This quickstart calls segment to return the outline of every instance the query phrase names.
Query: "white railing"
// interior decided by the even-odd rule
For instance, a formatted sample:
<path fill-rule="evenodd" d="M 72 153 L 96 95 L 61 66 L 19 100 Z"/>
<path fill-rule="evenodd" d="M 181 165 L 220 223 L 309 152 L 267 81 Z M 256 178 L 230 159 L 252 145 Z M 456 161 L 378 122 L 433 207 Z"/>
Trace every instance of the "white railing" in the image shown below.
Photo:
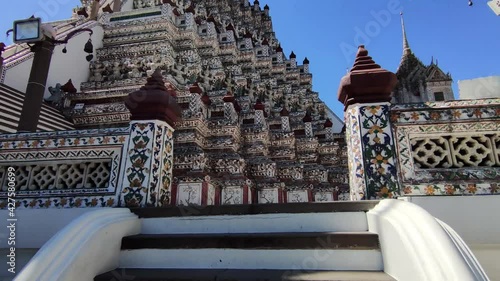
<path fill-rule="evenodd" d="M 489 280 L 483 269 L 470 250 L 461 239 L 449 226 L 439 222 L 431 215 L 420 207 L 412 203 L 388 199 L 382 201 L 373 209 L 367 213 L 369 231 L 378 234 L 384 262 L 384 271 L 398 280 L 413 281 L 444 281 L 448 280 L 459 281 L 485 281 Z"/>
<path fill-rule="evenodd" d="M 97 275 L 117 268 L 119 264 L 119 256 L 122 237 L 139 234 L 141 226 L 139 218 L 128 209 L 106 208 L 84 214 L 62 229 L 45 244 L 30 261 L 14 280 L 19 281 L 59 281 L 70 280 L 74 281 L 92 280 Z"/>

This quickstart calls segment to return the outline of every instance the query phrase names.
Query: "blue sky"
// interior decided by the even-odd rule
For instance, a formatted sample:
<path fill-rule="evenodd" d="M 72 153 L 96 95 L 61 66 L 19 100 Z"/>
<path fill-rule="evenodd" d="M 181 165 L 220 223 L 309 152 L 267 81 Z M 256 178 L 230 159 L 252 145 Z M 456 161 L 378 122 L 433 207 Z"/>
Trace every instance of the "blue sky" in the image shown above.
<path fill-rule="evenodd" d="M 340 79 L 353 64 L 357 44 L 364 44 L 375 61 L 383 67 L 392 71 L 396 70 L 402 54 L 402 38 L 399 12 L 403 10 L 409 43 L 413 51 L 424 63 L 429 64 L 433 55 L 445 72 L 449 72 L 453 75 L 455 96 L 458 96 L 457 81 L 467 79 L 500 74 L 500 17 L 496 16 L 486 4 L 487 0 L 476 0 L 474 7 L 469 7 L 466 0 L 290 0 L 260 0 L 260 6 L 269 5 L 275 31 L 287 56 L 293 49 L 300 64 L 306 55 L 311 62 L 310 67 L 313 74 L 313 89 L 319 92 L 322 99 L 342 118 L 344 108 L 337 100 L 337 92 Z M 50 21 L 69 17 L 72 9 L 81 2 L 77 0 L 18 0 L 4 2 L 0 18 L 0 28 L 2 32 L 12 28 L 12 20 L 26 18 L 34 14 Z M 2 41 L 7 42 L 5 36 Z"/>

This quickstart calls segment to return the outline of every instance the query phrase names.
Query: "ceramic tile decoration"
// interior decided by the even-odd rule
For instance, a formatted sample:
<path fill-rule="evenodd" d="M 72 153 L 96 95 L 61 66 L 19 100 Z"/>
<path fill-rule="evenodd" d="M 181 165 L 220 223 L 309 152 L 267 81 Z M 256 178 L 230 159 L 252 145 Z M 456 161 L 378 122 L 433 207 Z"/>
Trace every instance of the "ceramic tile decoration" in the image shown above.
<path fill-rule="evenodd" d="M 299 65 L 295 57 L 285 55 L 278 40 L 266 38 L 272 31 L 272 21 L 265 11 L 255 12 L 261 22 L 243 21 L 240 14 L 226 14 L 226 11 L 243 11 L 237 1 L 212 1 L 215 8 L 207 12 L 205 1 L 191 1 L 193 5 L 179 5 L 177 1 L 134 1 L 132 10 L 101 15 L 97 24 L 78 20 L 79 28 L 101 25 L 104 33 L 103 44 L 95 53 L 95 59 L 89 65 L 89 78 L 80 85 L 81 92 L 67 94 L 69 104 L 85 104 L 81 109 L 66 108 L 64 113 L 71 117 L 78 131 L 7 135 L 0 135 L 0 181 L 4 178 L 6 164 L 16 165 L 18 181 L 23 184 L 19 191 L 26 206 L 118 206 L 162 207 L 178 203 L 207 205 L 377 199 L 397 196 L 411 189 L 413 194 L 441 194 L 439 190 L 457 194 L 488 194 L 489 189 L 495 193 L 498 180 L 500 99 L 435 102 L 408 104 L 369 103 L 374 100 L 387 101 L 392 73 L 381 69 L 361 46 L 350 76 L 368 78 L 355 87 L 348 87 L 349 97 L 340 102 L 360 102 L 347 108 L 345 116 L 346 134 L 338 132 L 342 125 L 330 112 L 313 87 L 307 58 Z M 149 78 L 149 91 L 161 89 L 173 98 L 179 107 L 180 120 L 171 120 L 172 127 L 157 121 L 134 121 L 129 128 L 132 113 L 123 101 L 130 93 L 139 92 Z M 398 94 L 411 94 L 411 100 L 429 100 L 429 90 L 447 87 L 451 78 L 435 65 L 408 69 L 404 66 L 417 59 L 406 50 L 399 69 L 398 79 L 402 77 L 409 88 Z M 2 74 L 30 57 L 32 53 L 24 51 L 6 59 Z M 429 80 L 427 92 L 410 92 L 414 78 Z M 380 89 L 360 89 L 371 80 L 380 82 Z M 224 23 L 224 18 L 241 23 L 238 28 Z M 111 125 L 117 129 L 84 129 Z M 58 161 L 57 166 L 42 160 Z M 188 9 L 195 9 L 194 18 Z M 3 186 L 0 198 L 6 194 Z"/>
<path fill-rule="evenodd" d="M 358 106 L 351 106 L 345 111 L 346 136 L 348 152 L 349 183 L 350 185 L 350 199 L 355 201 L 364 199 L 366 198 L 367 190 L 365 178 L 365 170 L 363 158 L 363 148 L 361 140 L 359 118 L 359 110 Z"/>
<path fill-rule="evenodd" d="M 311 201 L 309 199 L 309 191 L 307 190 L 299 190 L 295 191 L 288 191 L 286 197 L 286 202 L 289 203 L 307 202 Z"/>
<path fill-rule="evenodd" d="M 177 205 L 185 205 L 183 206 L 192 205 L 202 205 L 202 183 L 183 183 L 178 185 L 177 190 Z"/>
<path fill-rule="evenodd" d="M 148 190 L 147 194 L 134 187 L 130 189 L 129 179 L 125 178 L 123 186 L 131 200 L 146 200 L 145 205 L 164 206 L 175 202 L 168 170 L 171 165 L 173 177 L 180 178 L 209 176 L 225 185 L 226 175 L 241 177 L 243 181 L 250 180 L 257 186 L 270 181 L 288 182 L 290 178 L 299 178 L 316 185 L 316 174 L 322 183 L 346 190 L 348 185 L 347 178 L 329 174 L 346 174 L 347 158 L 342 152 L 346 147 L 344 135 L 338 133 L 343 125 L 330 111 L 317 92 L 313 91 L 312 75 L 309 71 L 309 60 L 298 61 L 284 53 L 278 40 L 268 37 L 272 29 L 272 20 L 264 10 L 255 11 L 260 23 L 242 20 L 242 16 L 228 11 L 245 11 L 236 1 L 212 1 L 208 12 L 206 1 L 194 1 L 185 5 L 177 1 L 134 1 L 135 8 L 117 13 L 103 13 L 98 19 L 104 35 L 102 45 L 95 50 L 95 59 L 89 63 L 88 79 L 79 85 L 80 92 L 67 94 L 69 104 L 84 104 L 81 109 L 67 108 L 65 113 L 71 116 L 76 128 L 89 128 L 101 126 L 128 126 L 134 114 L 123 102 L 129 94 L 137 92 L 158 72 L 149 90 L 156 90 L 164 86 L 180 107 L 180 119 L 170 124 L 175 127 L 173 152 L 174 160 L 159 154 L 160 130 L 155 128 L 148 145 L 154 144 L 155 150 L 143 154 L 152 164 L 142 171 L 145 178 L 141 185 Z M 218 185 L 215 194 L 220 197 L 213 204 L 220 204 L 223 185 Z M 256 193 L 249 189 L 248 201 Z M 123 168 L 132 173 L 133 164 Z M 304 166 L 300 171 L 287 166 Z M 213 196 L 203 198 L 208 204 Z M 232 25 L 239 21 L 238 28 Z"/>
<path fill-rule="evenodd" d="M 160 159 L 163 163 L 162 162 L 161 184 L 159 188 L 159 200 L 157 206 L 162 207 L 170 204 L 172 202 L 170 200 L 172 180 L 173 161 L 174 143 L 173 136 L 174 130 L 169 126 L 165 126 L 164 129 L 165 130 L 163 136 L 164 140 L 163 146 L 162 155 Z"/>
<path fill-rule="evenodd" d="M 0 135 L 0 182 L 1 186 L 0 195 L 0 208 L 5 208 L 7 193 L 6 169 L 13 166 L 16 174 L 18 207 L 25 208 L 38 208 L 95 207 L 116 206 L 118 202 L 117 192 L 119 188 L 120 177 L 119 173 L 124 152 L 124 145 L 128 140 L 128 130 L 120 129 L 96 129 L 96 130 L 11 134 Z"/>
<path fill-rule="evenodd" d="M 221 204 L 223 205 L 227 205 L 244 204 L 244 189 L 243 187 L 233 186 L 227 186 L 229 187 L 224 187 L 222 190 L 222 197 L 221 195 L 222 200 Z"/>
<path fill-rule="evenodd" d="M 314 202 L 325 202 L 334 201 L 334 199 L 333 192 L 316 192 L 314 195 Z"/>
<path fill-rule="evenodd" d="M 396 160 L 397 155 L 394 145 L 394 141 L 389 118 L 389 111 L 390 107 L 389 103 L 377 103 L 379 104 L 361 105 L 357 104 L 349 106 L 346 112 L 346 125 L 347 137 L 349 142 L 349 154 L 351 197 L 352 200 L 386 198 L 390 198 L 399 194 L 399 186 L 397 181 Z"/>
<path fill-rule="evenodd" d="M 496 194 L 500 175 L 500 114 L 500 99 L 495 99 L 428 103 L 428 108 L 420 104 L 392 106 L 391 117 L 395 126 L 396 143 L 399 154 L 399 172 L 404 195 L 457 195 Z"/>
<path fill-rule="evenodd" d="M 161 206 L 169 203 L 169 186 L 165 187 L 165 183 L 169 182 L 168 172 L 171 168 L 171 162 L 173 158 L 171 140 L 172 128 L 165 122 L 157 121 L 133 121 L 130 125 L 130 136 L 127 150 L 128 150 L 127 160 L 124 165 L 124 177 L 123 188 L 121 194 L 121 202 L 125 206 L 130 207 Z M 168 139 L 165 143 L 165 135 Z"/>
<path fill-rule="evenodd" d="M 261 204 L 280 203 L 281 195 L 280 197 L 281 190 L 278 189 L 280 188 L 267 188 L 260 190 L 258 193 L 258 203 Z"/>

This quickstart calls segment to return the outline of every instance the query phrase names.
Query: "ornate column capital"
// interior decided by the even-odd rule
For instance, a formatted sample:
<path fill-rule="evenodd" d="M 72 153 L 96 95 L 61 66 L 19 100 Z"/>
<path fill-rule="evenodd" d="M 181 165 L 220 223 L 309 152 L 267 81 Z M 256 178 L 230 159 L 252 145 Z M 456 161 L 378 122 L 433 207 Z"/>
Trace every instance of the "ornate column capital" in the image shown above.
<path fill-rule="evenodd" d="M 171 126 L 174 127 L 174 123 L 181 117 L 181 109 L 175 98 L 176 94 L 174 90 L 167 89 L 163 80 L 163 78 L 159 69 L 157 69 L 147 80 L 147 84 L 139 90 L 131 93 L 125 101 L 125 104 L 131 113 L 131 120 L 158 120 L 166 122 Z"/>
<path fill-rule="evenodd" d="M 338 100 L 345 105 L 345 111 L 349 105 L 360 103 L 368 103 L 389 102 L 391 98 L 391 93 L 397 82 L 397 79 L 395 74 L 387 70 L 383 69 L 368 55 L 368 51 L 363 47 L 365 46 L 360 44 L 353 67 L 347 75 L 342 78 L 338 92 Z"/>

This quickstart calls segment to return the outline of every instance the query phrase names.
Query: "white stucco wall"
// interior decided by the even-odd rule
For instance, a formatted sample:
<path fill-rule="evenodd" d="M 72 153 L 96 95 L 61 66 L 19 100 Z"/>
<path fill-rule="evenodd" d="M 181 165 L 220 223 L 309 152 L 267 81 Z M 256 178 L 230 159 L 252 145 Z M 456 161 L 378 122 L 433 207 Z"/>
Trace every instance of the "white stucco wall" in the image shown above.
<path fill-rule="evenodd" d="M 458 81 L 459 93 L 460 99 L 471 99 L 494 98 L 500 98 L 500 76 L 490 76 L 488 77 L 479 78 L 475 79 L 465 80 Z"/>
<path fill-rule="evenodd" d="M 58 83 L 64 84 L 71 78 L 75 88 L 80 89 L 80 84 L 87 81 L 89 76 L 89 62 L 87 62 L 86 57 L 88 54 L 83 51 L 85 44 L 89 38 L 89 32 L 84 32 L 70 39 L 66 46 L 67 50 L 66 54 L 62 53 L 63 45 L 56 46 L 53 53 L 46 86 L 45 97 L 51 96 L 47 87 L 54 86 Z M 33 59 L 29 59 L 7 70 L 5 76 L 4 84 L 14 88 L 25 93 L 33 61 Z M 95 55 L 95 50 L 102 47 L 103 31 L 102 26 L 95 26 L 93 29 L 92 42 L 94 49 L 94 57 Z"/>

